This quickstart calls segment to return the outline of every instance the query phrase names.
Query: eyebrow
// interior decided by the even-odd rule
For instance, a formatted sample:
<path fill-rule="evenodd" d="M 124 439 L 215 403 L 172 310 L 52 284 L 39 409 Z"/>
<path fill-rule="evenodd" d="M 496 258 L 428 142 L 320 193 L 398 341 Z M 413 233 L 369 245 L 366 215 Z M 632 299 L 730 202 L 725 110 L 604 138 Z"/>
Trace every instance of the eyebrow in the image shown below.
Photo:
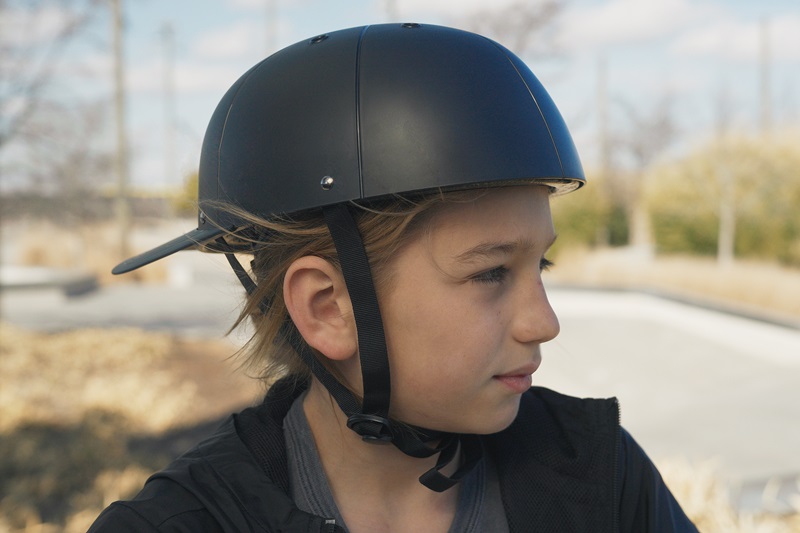
<path fill-rule="evenodd" d="M 530 249 L 534 247 L 534 243 L 526 239 L 518 241 L 492 241 L 480 243 L 455 256 L 454 261 L 468 263 L 475 262 L 484 259 L 510 255 L 520 249 Z M 545 245 L 545 250 L 549 249 L 556 241 L 558 235 L 554 234 Z"/>

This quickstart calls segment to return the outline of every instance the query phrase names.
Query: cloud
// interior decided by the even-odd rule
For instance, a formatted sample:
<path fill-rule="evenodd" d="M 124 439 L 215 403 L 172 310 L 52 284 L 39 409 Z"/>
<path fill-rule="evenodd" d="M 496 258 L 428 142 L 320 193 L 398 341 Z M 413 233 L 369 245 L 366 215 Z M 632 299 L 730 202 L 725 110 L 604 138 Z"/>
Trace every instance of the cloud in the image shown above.
<path fill-rule="evenodd" d="M 255 46 L 260 45 L 259 41 L 260 31 L 252 21 L 243 21 L 206 33 L 193 43 L 192 50 L 194 55 L 208 59 L 223 59 L 238 58 L 247 55 Z"/>
<path fill-rule="evenodd" d="M 494 0 L 490 3 L 485 0 L 372 0 L 368 2 L 357 2 L 350 0 L 340 1 L 336 5 L 336 9 L 343 10 L 355 8 L 362 8 L 363 3 L 367 8 L 377 12 L 387 13 L 391 10 L 401 17 L 415 16 L 414 18 L 428 14 L 442 15 L 446 17 L 460 17 L 479 11 L 484 11 L 488 9 L 500 9 L 516 3 L 524 2 L 526 0 Z M 268 1 L 272 1 L 275 9 L 279 12 L 289 7 L 307 7 L 315 3 L 311 0 L 227 0 L 227 4 L 234 8 L 264 12 L 268 10 Z"/>
<path fill-rule="evenodd" d="M 233 7 L 239 8 L 252 9 L 265 9 L 266 2 L 263 0 L 229 0 L 227 3 Z"/>
<path fill-rule="evenodd" d="M 678 56 L 710 57 L 751 62 L 759 58 L 761 43 L 761 21 L 757 20 L 741 21 L 727 18 L 688 32 L 682 35 L 671 44 L 669 52 Z M 767 24 L 769 52 L 771 57 L 776 60 L 800 61 L 800 15 L 789 14 L 776 19 L 770 19 Z"/>
<path fill-rule="evenodd" d="M 232 64 L 222 64 L 191 62 L 184 62 L 176 66 L 174 76 L 175 90 L 179 93 L 187 93 L 209 91 L 220 93 L 228 89 L 246 69 L 238 63 Z M 134 92 L 155 92 L 163 90 L 163 66 L 158 62 L 136 65 L 129 68 L 126 75 L 128 89 Z"/>
<path fill-rule="evenodd" d="M 20 8 L 8 7 L 2 8 L 2 17 L 0 17 L 0 34 L 4 43 L 19 46 L 28 46 L 51 41 L 57 36 L 66 30 L 69 26 L 78 22 L 77 14 L 55 5 L 49 5 L 44 7 L 32 8 Z"/>
<path fill-rule="evenodd" d="M 462 17 L 472 12 L 483 11 L 487 10 L 489 3 L 485 0 L 395 0 L 395 8 L 398 14 L 402 16 L 409 14 L 414 14 L 430 12 L 444 15 L 448 15 Z M 519 2 L 519 0 L 494 0 L 491 4 L 492 10 L 500 10 L 511 5 Z M 382 0 L 381 3 L 385 4 L 386 0 Z"/>
<path fill-rule="evenodd" d="M 230 6 L 234 8 L 249 10 L 257 10 L 262 12 L 266 12 L 270 6 L 268 2 L 272 2 L 274 9 L 279 10 L 291 7 L 303 6 L 309 4 L 311 0 L 226 0 L 226 3 Z"/>
<path fill-rule="evenodd" d="M 667 36 L 681 29 L 711 17 L 718 10 L 709 4 L 687 0 L 611 0 L 606 2 L 589 6 L 576 6 L 568 8 L 562 17 L 560 38 L 566 47 L 584 49 L 598 46 L 620 44 L 630 44 L 649 41 Z"/>

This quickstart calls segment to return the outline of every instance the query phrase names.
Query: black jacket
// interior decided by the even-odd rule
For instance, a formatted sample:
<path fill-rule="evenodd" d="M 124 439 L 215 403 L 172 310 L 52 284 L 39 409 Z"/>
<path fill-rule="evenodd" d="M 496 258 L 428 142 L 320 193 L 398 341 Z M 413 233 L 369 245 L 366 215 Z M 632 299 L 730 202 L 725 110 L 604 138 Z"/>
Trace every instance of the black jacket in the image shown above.
<path fill-rule="evenodd" d="M 663 482 L 654 466 L 633 439 L 620 427 L 617 400 L 591 400 L 572 398 L 536 386 L 523 395 L 518 417 L 508 429 L 483 439 L 496 467 L 510 532 L 692 532 L 696 531 Z M 288 495 L 289 481 L 282 422 L 291 405 L 305 387 L 290 380 L 275 383 L 262 404 L 232 417 L 212 436 L 150 478 L 141 492 L 131 501 L 114 503 L 99 516 L 89 532 L 329 532 L 342 532 L 342 528 L 298 509 Z"/>

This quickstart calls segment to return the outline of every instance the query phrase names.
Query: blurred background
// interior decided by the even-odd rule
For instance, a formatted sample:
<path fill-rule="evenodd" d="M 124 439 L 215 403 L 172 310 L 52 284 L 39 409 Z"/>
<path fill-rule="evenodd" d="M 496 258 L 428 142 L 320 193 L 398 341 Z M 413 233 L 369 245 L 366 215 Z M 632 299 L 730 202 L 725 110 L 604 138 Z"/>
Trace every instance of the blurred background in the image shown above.
<path fill-rule="evenodd" d="M 263 390 L 238 368 L 234 353 L 247 340 L 247 330 L 225 334 L 236 318 L 242 293 L 223 258 L 193 252 L 181 253 L 129 275 L 113 278 L 109 270 L 121 260 L 194 228 L 198 156 L 207 121 L 223 93 L 250 66 L 284 46 L 333 29 L 391 21 L 445 24 L 482 33 L 505 44 L 525 60 L 556 101 L 573 134 L 590 181 L 583 191 L 552 201 L 559 236 L 546 282 L 563 327 L 561 336 L 545 348 L 545 362 L 533 381 L 577 396 L 619 396 L 623 422 L 656 461 L 683 505 L 704 531 L 800 531 L 800 189 L 800 5 L 794 0 L 351 0 L 331 2 L 314 0 L 1 0 L 0 5 L 0 531 L 83 531 L 106 504 L 135 493 L 148 475 L 211 431 L 222 416 L 257 401 Z"/>

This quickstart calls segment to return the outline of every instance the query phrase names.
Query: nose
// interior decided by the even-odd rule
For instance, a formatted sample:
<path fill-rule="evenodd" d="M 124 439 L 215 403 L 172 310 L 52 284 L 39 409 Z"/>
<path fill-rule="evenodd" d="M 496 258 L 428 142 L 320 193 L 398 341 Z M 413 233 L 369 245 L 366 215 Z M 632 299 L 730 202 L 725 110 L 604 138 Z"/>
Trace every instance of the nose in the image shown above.
<path fill-rule="evenodd" d="M 529 290 L 519 291 L 517 310 L 513 323 L 512 333 L 516 341 L 523 343 L 544 343 L 553 339 L 560 333 L 560 327 L 558 319 L 549 301 L 540 277 L 536 275 L 533 287 Z"/>

